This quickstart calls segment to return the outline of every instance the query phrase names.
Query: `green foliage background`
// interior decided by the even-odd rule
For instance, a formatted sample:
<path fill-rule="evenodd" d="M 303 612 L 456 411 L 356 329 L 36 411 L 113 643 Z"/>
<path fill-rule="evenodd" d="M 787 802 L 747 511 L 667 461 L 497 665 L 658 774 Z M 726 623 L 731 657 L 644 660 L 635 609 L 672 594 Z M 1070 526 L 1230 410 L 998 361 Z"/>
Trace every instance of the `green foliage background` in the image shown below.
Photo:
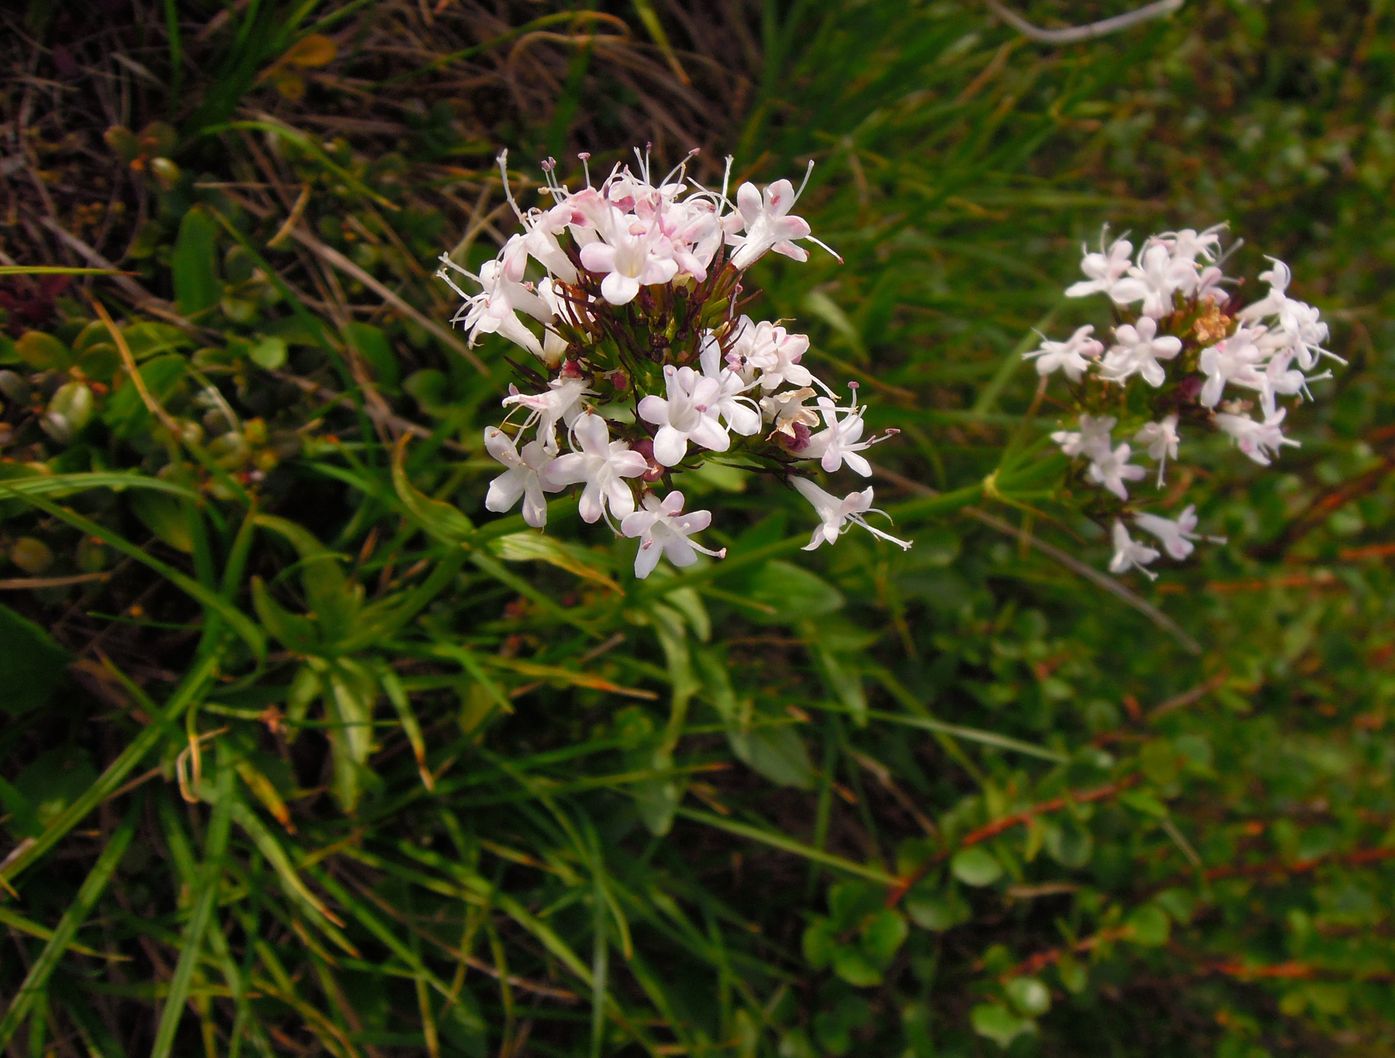
<path fill-rule="evenodd" d="M 1394 1052 L 1391 499 L 1395 21 L 1386 5 L 1190 0 L 1177 15 L 1097 41 L 1053 48 L 1024 39 L 977 3 L 612 4 L 170 3 L 105 6 L 103 19 L 42 3 L 4 17 L 6 140 L 0 453 L 0 1051 L 8 1055 L 930 1055 L 1367 1056 Z M 666 159 L 700 144 L 708 177 L 730 150 L 740 177 L 765 182 L 819 162 L 800 210 L 846 262 L 761 263 L 765 312 L 809 330 L 820 371 L 861 380 L 876 424 L 905 430 L 881 456 L 879 496 L 917 546 L 908 555 L 856 538 L 807 556 L 803 502 L 714 472 L 701 485 L 729 559 L 635 584 L 629 542 L 611 544 L 556 504 L 546 537 L 481 507 L 491 468 L 480 438 L 511 375 L 496 345 L 469 350 L 444 324 L 455 306 L 431 273 L 440 250 L 482 262 L 512 227 L 492 159 L 509 146 L 518 189 L 540 156 L 590 150 L 607 163 L 644 140 Z M 1228 543 L 1148 584 L 1099 576 L 1108 551 L 1040 441 L 1057 421 L 1019 357 L 1035 327 L 1061 332 L 1080 310 L 1059 295 L 1103 223 L 1138 233 L 1229 220 L 1250 276 L 1270 253 L 1292 264 L 1297 295 L 1321 306 L 1348 367 L 1291 417 L 1303 445 L 1266 473 L 1217 449 L 1212 471 L 1174 478 Z M 1122 4 L 1038 2 L 1019 11 L 1052 27 L 1120 13 Z"/>

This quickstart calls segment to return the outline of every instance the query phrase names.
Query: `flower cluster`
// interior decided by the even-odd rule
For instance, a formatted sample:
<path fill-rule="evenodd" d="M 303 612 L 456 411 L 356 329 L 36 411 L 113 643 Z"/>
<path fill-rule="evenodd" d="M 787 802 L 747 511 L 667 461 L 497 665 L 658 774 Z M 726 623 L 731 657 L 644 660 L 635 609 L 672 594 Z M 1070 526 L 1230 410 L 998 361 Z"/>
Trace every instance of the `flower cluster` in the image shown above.
<path fill-rule="evenodd" d="M 806 242 L 823 247 L 792 209 L 802 191 L 783 178 L 762 189 L 743 182 L 729 201 L 730 158 L 720 192 L 705 188 L 686 174 L 686 161 L 658 180 L 652 179 L 647 155 L 636 152 L 637 166 L 616 165 L 596 187 L 586 166 L 585 186 L 572 191 L 557 180 L 555 161 L 543 163 L 545 205 L 523 211 L 509 192 L 505 155 L 500 158 L 507 197 L 522 227 L 474 274 L 444 255 L 440 275 L 464 301 L 456 316 L 472 343 L 494 332 L 531 354 L 528 364 L 515 364 L 523 387 L 510 386 L 503 425 L 485 430 L 485 449 L 505 468 L 488 489 L 486 508 L 501 513 L 520 503 L 526 524 L 541 528 L 547 520 L 547 496 L 580 485 L 579 514 L 588 523 L 604 520 L 616 533 L 639 540 L 634 573 L 645 578 L 663 553 L 676 566 L 690 565 L 698 554 L 725 556 L 692 540 L 712 521 L 710 511 L 684 511 L 684 494 L 673 486 L 680 473 L 712 458 L 791 481 L 820 519 L 807 549 L 833 542 L 850 523 L 908 548 L 864 519 L 873 509 L 871 488 L 833 496 L 800 472 L 816 463 L 828 474 L 845 466 L 866 478 L 872 470 L 862 452 L 896 431 L 864 437 L 864 411 L 850 382 L 851 398 L 844 401 L 803 362 L 810 340 L 775 321 L 757 321 L 739 311 L 752 294 L 743 284 L 746 270 L 769 252 L 807 261 Z"/>
<path fill-rule="evenodd" d="M 1259 277 L 1268 292 L 1247 304 L 1241 299 L 1242 284 L 1224 274 L 1220 225 L 1203 231 L 1183 230 L 1148 236 L 1137 251 L 1125 237 L 1084 254 L 1081 267 L 1086 278 L 1064 291 L 1071 298 L 1102 294 L 1113 304 L 1116 321 L 1106 343 L 1094 337 L 1094 327 L 1082 326 L 1064 341 L 1047 340 L 1027 355 L 1043 377 L 1059 372 L 1071 383 L 1076 424 L 1051 435 L 1087 483 L 1105 492 L 1091 512 L 1110 526 L 1114 548 L 1110 569 L 1118 574 L 1133 568 L 1155 577 L 1147 567 L 1164 552 L 1178 561 L 1190 555 L 1198 538 L 1195 508 L 1189 504 L 1175 519 L 1136 510 L 1129 490 L 1151 476 L 1160 489 L 1168 460 L 1177 460 L 1183 432 L 1219 431 L 1254 462 L 1268 467 L 1284 447 L 1300 444 L 1284 434 L 1284 398 L 1309 397 L 1308 383 L 1332 375 L 1316 372 L 1322 358 L 1344 362 L 1323 347 L 1329 333 L 1316 308 L 1288 296 L 1291 270 L 1276 258 Z M 1132 539 L 1130 526 L 1156 540 L 1158 548 Z M 1145 457 L 1157 467 L 1155 476 L 1136 460 Z"/>

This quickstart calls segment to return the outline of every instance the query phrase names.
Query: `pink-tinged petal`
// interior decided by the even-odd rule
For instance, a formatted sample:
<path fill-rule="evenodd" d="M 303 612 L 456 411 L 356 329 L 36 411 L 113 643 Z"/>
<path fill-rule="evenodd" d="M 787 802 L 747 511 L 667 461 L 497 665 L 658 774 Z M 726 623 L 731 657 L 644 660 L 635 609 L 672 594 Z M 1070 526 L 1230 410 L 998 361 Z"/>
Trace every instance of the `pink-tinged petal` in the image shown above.
<path fill-rule="evenodd" d="M 679 522 L 684 532 L 689 535 L 702 531 L 710 526 L 712 519 L 711 511 L 701 510 L 692 512 L 682 517 Z"/>
<path fill-rule="evenodd" d="M 545 469 L 543 473 L 549 483 L 559 487 L 580 483 L 589 479 L 589 461 L 586 456 L 575 453 L 569 453 L 556 457 Z"/>
<path fill-rule="evenodd" d="M 615 270 L 616 249 L 605 242 L 598 241 L 582 246 L 580 252 L 580 259 L 583 266 L 590 271 L 598 273 L 609 273 Z"/>
<path fill-rule="evenodd" d="M 775 252 L 781 254 L 799 262 L 808 261 L 809 253 L 803 248 L 789 241 L 782 241 L 774 244 L 771 248 Z"/>
<path fill-rule="evenodd" d="M 1146 298 L 1150 292 L 1150 288 L 1140 280 L 1131 277 L 1121 279 L 1115 282 L 1108 292 L 1112 300 L 1117 304 L 1123 305 Z"/>
<path fill-rule="evenodd" d="M 510 470 L 493 480 L 488 489 L 485 502 L 486 509 L 496 513 L 504 513 L 511 509 L 524 493 L 524 474 L 516 470 Z"/>
<path fill-rule="evenodd" d="M 595 523 L 601 519 L 603 512 L 603 505 L 600 490 L 594 481 L 587 484 L 579 501 L 578 512 L 583 520 L 588 523 Z"/>
<path fill-rule="evenodd" d="M 845 452 L 843 458 L 847 466 L 855 472 L 864 477 L 870 477 L 872 473 L 871 467 L 866 458 L 855 452 Z"/>
<path fill-rule="evenodd" d="M 743 436 L 750 436 L 758 432 L 761 426 L 760 414 L 753 409 L 744 405 L 735 405 L 728 411 L 728 424 L 733 431 Z"/>
<path fill-rule="evenodd" d="M 663 544 L 663 549 L 666 556 L 674 566 L 684 567 L 694 564 L 697 560 L 697 554 L 693 547 L 686 538 L 679 536 L 670 538 Z"/>
<path fill-rule="evenodd" d="M 833 447 L 826 447 L 821 459 L 821 465 L 824 470 L 829 473 L 833 473 L 837 471 L 843 459 L 843 454 Z"/>
<path fill-rule="evenodd" d="M 657 565 L 662 549 L 654 543 L 653 538 L 641 542 L 637 552 L 634 569 L 636 578 L 643 579 L 647 577 Z"/>
<path fill-rule="evenodd" d="M 753 183 L 747 182 L 739 186 L 736 197 L 738 210 L 748 229 L 760 216 L 763 211 L 761 194 Z"/>
<path fill-rule="evenodd" d="M 616 479 L 604 490 L 611 514 L 622 519 L 635 511 L 633 495 L 629 487 Z"/>
<path fill-rule="evenodd" d="M 675 276 L 678 270 L 678 263 L 671 258 L 659 258 L 651 256 L 647 261 L 640 280 L 645 285 L 667 283 Z"/>
<path fill-rule="evenodd" d="M 542 490 L 535 483 L 526 488 L 522 513 L 525 523 L 534 528 L 541 528 L 545 526 L 547 514 L 546 502 Z"/>
<path fill-rule="evenodd" d="M 730 438 L 728 434 L 715 419 L 704 417 L 697 427 L 690 431 L 689 437 L 694 443 L 714 452 L 723 452 L 728 450 L 730 446 Z"/>
<path fill-rule="evenodd" d="M 767 208 L 774 216 L 783 216 L 793 204 L 794 192 L 792 183 L 787 179 L 780 179 L 767 186 L 764 193 L 764 200 Z"/>
<path fill-rule="evenodd" d="M 637 537 L 650 530 L 656 519 L 654 514 L 648 510 L 638 510 L 623 517 L 621 523 L 621 533 L 627 537 Z"/>
<path fill-rule="evenodd" d="M 618 307 L 627 304 L 634 299 L 640 289 L 640 284 L 637 280 L 616 272 L 610 272 L 602 281 L 602 294 L 606 301 Z"/>
<path fill-rule="evenodd" d="M 680 463 L 686 454 L 688 445 L 687 436 L 670 426 L 664 425 L 658 431 L 654 440 L 654 457 L 657 462 L 666 467 L 672 467 Z"/>
<path fill-rule="evenodd" d="M 572 426 L 572 431 L 583 452 L 591 456 L 607 457 L 609 453 L 609 434 L 604 420 L 599 414 L 587 413 L 578 417 Z"/>
<path fill-rule="evenodd" d="M 484 432 L 484 440 L 487 452 L 499 462 L 511 467 L 517 464 L 518 456 L 513 442 L 507 434 L 495 427 L 487 427 Z"/>
<path fill-rule="evenodd" d="M 659 505 L 661 510 L 666 514 L 670 516 L 675 516 L 681 511 L 685 500 L 684 495 L 681 491 L 674 491 L 666 495 Z"/>
<path fill-rule="evenodd" d="M 793 240 L 805 238 L 811 234 L 811 227 L 804 218 L 796 216 L 790 216 L 779 219 L 775 227 L 775 233 L 783 240 Z"/>
<path fill-rule="evenodd" d="M 622 478 L 627 478 L 641 476 L 648 471 L 649 465 L 644 455 L 636 451 L 630 450 L 614 453 L 610 459 L 610 467 L 616 475 Z M 615 442 L 616 446 L 622 442 Z"/>
<path fill-rule="evenodd" d="M 666 424 L 669 418 L 668 409 L 668 400 L 654 395 L 647 395 L 639 402 L 637 410 L 640 417 L 651 424 L 658 425 Z"/>

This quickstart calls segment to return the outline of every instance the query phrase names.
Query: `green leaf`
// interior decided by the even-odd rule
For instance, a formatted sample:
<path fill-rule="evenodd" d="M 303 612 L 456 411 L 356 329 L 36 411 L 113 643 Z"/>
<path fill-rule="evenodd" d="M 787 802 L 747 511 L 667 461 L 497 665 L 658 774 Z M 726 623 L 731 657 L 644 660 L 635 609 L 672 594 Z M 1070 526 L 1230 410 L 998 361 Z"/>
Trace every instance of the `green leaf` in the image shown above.
<path fill-rule="evenodd" d="M 97 778 L 90 759 L 84 751 L 75 747 L 60 746 L 37 755 L 14 777 L 12 790 L 21 798 L 21 807 L 28 818 L 11 820 L 11 831 L 31 837 L 37 835 L 84 793 Z"/>
<path fill-rule="evenodd" d="M 312 652 L 318 646 L 318 638 L 314 624 L 304 616 L 289 612 L 275 602 L 261 577 L 253 577 L 251 583 L 251 593 L 254 612 L 260 622 L 275 640 L 291 651 L 298 653 Z"/>
<path fill-rule="evenodd" d="M 837 932 L 831 920 L 823 916 L 817 916 L 806 928 L 802 937 L 802 949 L 805 959 L 812 969 L 822 969 L 830 963 L 838 946 Z"/>
<path fill-rule="evenodd" d="M 49 978 L 75 939 L 80 928 L 97 904 L 129 847 L 141 814 L 141 805 L 138 801 L 130 807 L 121 824 L 111 833 L 95 863 L 75 895 L 68 903 L 61 919 L 38 957 L 29 966 L 0 1022 L 0 1050 L 8 1049 L 9 1043 L 20 1026 L 29 1016 L 32 1009 L 46 997 Z"/>
<path fill-rule="evenodd" d="M 0 689 L 0 711 L 17 716 L 44 705 L 63 678 L 69 656 L 44 629 L 5 606 L 0 605 Z"/>
<path fill-rule="evenodd" d="M 882 908 L 867 919 L 861 927 L 861 948 L 873 963 L 884 969 L 888 967 L 908 935 L 908 926 L 905 919 L 894 909 Z"/>
<path fill-rule="evenodd" d="M 815 772 L 805 744 L 792 726 L 758 726 L 748 730 L 729 729 L 727 733 L 730 745 L 737 758 L 763 776 L 776 784 L 805 790 L 813 788 L 815 781 Z"/>
<path fill-rule="evenodd" d="M 1047 853 L 1061 865 L 1073 869 L 1079 869 L 1088 864 L 1093 852 L 1093 838 L 1089 831 L 1073 819 L 1065 817 L 1058 823 L 1047 823 L 1044 828 L 1044 843 Z"/>
<path fill-rule="evenodd" d="M 886 901 L 884 888 L 861 881 L 849 881 L 837 882 L 829 888 L 827 899 L 833 922 L 839 931 L 847 931 L 859 925 L 863 919 L 881 909 Z"/>
<path fill-rule="evenodd" d="M 385 389 L 397 389 L 399 384 L 399 371 L 398 360 L 384 331 L 380 328 L 365 323 L 351 322 L 344 327 L 344 339 L 371 367 L 374 380 Z"/>
<path fill-rule="evenodd" d="M 1167 806 L 1151 793 L 1141 790 L 1128 790 L 1119 794 L 1118 799 L 1120 803 L 1144 815 L 1154 818 L 1166 818 L 1168 814 Z"/>
<path fill-rule="evenodd" d="M 1159 947 L 1166 944 L 1170 936 L 1171 922 L 1166 913 L 1158 906 L 1150 904 L 1135 909 L 1127 918 L 1125 924 L 1130 931 L 1130 938 L 1142 947 Z"/>
<path fill-rule="evenodd" d="M 992 854 L 980 846 L 975 846 L 956 853 L 953 857 L 950 865 L 953 875 L 966 885 L 981 887 L 990 885 L 999 879 L 1003 872 L 1001 865 Z"/>
<path fill-rule="evenodd" d="M 867 699 L 861 675 L 852 668 L 847 659 L 820 644 L 816 627 L 811 625 L 803 633 L 826 689 L 848 712 L 855 724 L 860 727 L 867 723 Z"/>
<path fill-rule="evenodd" d="M 870 987 L 881 983 L 884 971 L 858 947 L 838 947 L 833 953 L 832 964 L 835 974 L 844 981 L 856 987 Z"/>
<path fill-rule="evenodd" d="M 55 337 L 44 332 L 28 331 L 14 342 L 14 352 L 27 365 L 37 370 L 64 370 L 72 363 L 72 356 L 67 346 Z"/>
<path fill-rule="evenodd" d="M 123 379 L 107 401 L 101 417 L 121 440 L 132 440 L 148 436 L 153 418 L 139 391 L 129 380 Z M 139 366 L 140 375 L 146 389 L 157 404 L 165 404 L 189 370 L 188 363 L 182 355 L 166 354 L 154 358 Z"/>
<path fill-rule="evenodd" d="M 191 347 L 193 342 L 183 330 L 170 324 L 148 321 L 143 321 L 122 328 L 122 334 L 134 359 L 140 362 L 161 353 L 179 351 Z"/>
<path fill-rule="evenodd" d="M 288 355 L 288 349 L 286 341 L 280 337 L 270 336 L 264 336 L 251 348 L 248 354 L 253 363 L 267 370 L 272 371 L 278 370 L 285 365 Z"/>
<path fill-rule="evenodd" d="M 971 1024 L 977 1034 L 991 1040 L 999 1046 L 1005 1049 L 1019 1036 L 1036 1032 L 1036 1027 L 1034 1022 L 1015 1013 L 1006 1007 L 995 1003 L 985 1003 L 974 1006 L 970 1013 Z"/>
<path fill-rule="evenodd" d="M 142 491 L 133 495 L 130 500 L 131 509 L 143 524 L 160 540 L 171 547 L 186 554 L 193 554 L 194 543 L 188 514 L 183 502 L 176 497 L 152 491 Z"/>
<path fill-rule="evenodd" d="M 220 301 L 222 285 L 218 275 L 216 242 L 217 224 L 201 207 L 195 206 L 187 212 L 180 223 L 171 259 L 171 273 L 174 287 L 176 304 L 182 314 L 192 317 L 207 311 Z"/>
<path fill-rule="evenodd" d="M 966 921 L 972 916 L 969 905 L 955 889 L 936 890 L 930 883 L 923 881 L 912 887 L 903 900 L 907 914 L 916 925 L 931 931 L 945 931 Z"/>
<path fill-rule="evenodd" d="M 619 586 L 600 565 L 598 552 L 530 529 L 500 537 L 491 543 L 490 549 L 507 561 L 540 561 L 566 571 L 618 594 L 622 591 Z"/>
<path fill-rule="evenodd" d="M 394 449 L 392 467 L 392 481 L 396 494 L 419 527 L 435 540 L 454 545 L 464 543 L 474 536 L 475 528 L 470 519 L 450 504 L 428 497 L 416 489 L 408 478 L 404 463 L 406 447 L 405 435 Z"/>
<path fill-rule="evenodd" d="M 762 563 L 749 579 L 744 595 L 749 601 L 771 611 L 771 616 L 763 615 L 759 609 L 752 609 L 749 614 L 753 619 L 781 623 L 792 623 L 834 612 L 844 606 L 844 598 L 838 590 L 808 570 L 788 562 L 776 559 Z"/>

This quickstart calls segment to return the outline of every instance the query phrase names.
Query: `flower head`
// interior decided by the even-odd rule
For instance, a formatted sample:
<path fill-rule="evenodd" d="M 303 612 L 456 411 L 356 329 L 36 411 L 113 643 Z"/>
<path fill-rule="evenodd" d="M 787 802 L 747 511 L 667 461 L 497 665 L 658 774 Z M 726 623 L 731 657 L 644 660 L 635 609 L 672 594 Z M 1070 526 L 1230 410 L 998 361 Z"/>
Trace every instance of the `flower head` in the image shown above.
<path fill-rule="evenodd" d="M 711 513 L 705 510 L 683 513 L 684 496 L 682 492 L 671 492 L 661 501 L 652 493 L 644 496 L 641 509 L 627 515 L 620 524 L 623 536 L 640 539 L 634 566 L 636 578 L 644 579 L 653 571 L 661 554 L 676 566 L 687 566 L 696 562 L 698 552 L 717 558 L 725 558 L 726 549 L 711 550 L 689 539 L 693 534 L 707 528 L 711 522 Z"/>
<path fill-rule="evenodd" d="M 908 551 L 912 545 L 910 541 L 898 539 L 867 523 L 862 516 L 867 513 L 886 514 L 872 507 L 873 491 L 872 487 L 849 493 L 841 499 L 827 492 L 807 478 L 795 477 L 792 482 L 797 491 L 813 506 L 820 521 L 804 550 L 815 550 L 824 543 L 834 543 L 847 523 L 851 523 Z"/>

